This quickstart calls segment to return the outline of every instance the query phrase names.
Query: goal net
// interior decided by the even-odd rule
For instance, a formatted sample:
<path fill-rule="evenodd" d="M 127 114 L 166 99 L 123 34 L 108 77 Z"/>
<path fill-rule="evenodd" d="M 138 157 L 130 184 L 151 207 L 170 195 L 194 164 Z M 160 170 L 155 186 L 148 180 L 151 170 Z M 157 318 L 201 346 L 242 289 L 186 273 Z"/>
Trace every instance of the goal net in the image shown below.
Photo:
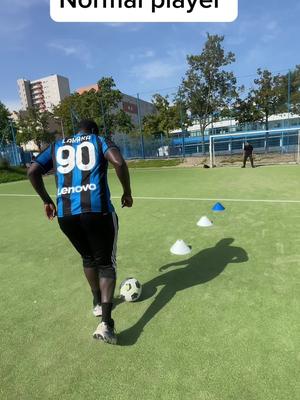
<path fill-rule="evenodd" d="M 230 164 L 241 163 L 243 156 L 243 149 L 246 142 L 249 142 L 253 147 L 253 154 L 256 164 L 296 163 L 300 163 L 300 127 L 294 127 L 290 128 L 283 128 L 264 131 L 254 131 L 244 132 L 222 135 L 214 135 L 210 136 L 209 141 L 210 167 Z"/>

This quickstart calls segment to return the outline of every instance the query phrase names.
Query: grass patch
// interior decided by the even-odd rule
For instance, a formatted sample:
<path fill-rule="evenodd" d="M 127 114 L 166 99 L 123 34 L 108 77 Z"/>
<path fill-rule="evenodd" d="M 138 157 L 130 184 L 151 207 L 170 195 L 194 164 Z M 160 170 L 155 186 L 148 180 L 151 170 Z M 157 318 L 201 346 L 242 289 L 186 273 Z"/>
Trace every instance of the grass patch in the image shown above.
<path fill-rule="evenodd" d="M 275 167 L 269 168 L 219 168 L 207 170 L 192 168 L 167 168 L 159 170 L 131 170 L 134 204 L 133 209 L 121 208 L 119 199 L 123 191 L 114 172 L 109 175 L 110 186 L 120 223 L 120 234 L 118 244 L 118 278 L 116 296 L 120 281 L 130 276 L 136 277 L 143 285 L 143 297 L 136 303 L 119 303 L 113 311 L 119 342 L 119 346 L 109 346 L 91 339 L 99 320 L 91 314 L 92 300 L 90 290 L 83 275 L 80 257 L 59 229 L 56 221 L 48 222 L 44 216 L 42 201 L 35 194 L 27 180 L 8 186 L 0 185 L 0 206 L 1 235 L 0 248 L 1 258 L 0 269 L 1 281 L 0 302 L 5 305 L 0 314 L 1 355 L 0 360 L 0 398 L 12 400 L 89 400 L 97 398 L 115 400 L 186 400 L 300 400 L 300 371 L 299 367 L 300 321 L 299 283 L 300 279 L 299 228 L 300 219 L 298 203 L 233 202 L 226 199 L 300 200 L 299 175 L 300 167 Z M 170 246 L 180 237 L 192 246 L 192 254 L 180 257 L 169 253 Z M 211 209 L 215 201 L 169 200 L 173 197 L 219 199 L 227 209 L 222 213 L 213 213 Z M 195 223 L 205 214 L 215 223 L 210 229 L 199 229 Z M 45 179 L 49 194 L 56 191 L 53 176 Z"/>
<path fill-rule="evenodd" d="M 23 180 L 27 178 L 27 171 L 25 168 L 19 167 L 7 167 L 5 168 L 0 168 L 0 184 L 3 183 L 11 182 L 16 181 Z"/>
<path fill-rule="evenodd" d="M 179 165 L 182 163 L 182 159 L 172 159 L 168 160 L 136 160 L 127 162 L 129 168 L 152 168 L 167 167 L 171 167 Z M 23 180 L 27 178 L 27 170 L 22 167 L 0 167 L 0 184 L 10 182 Z M 109 167 L 112 168 L 112 164 L 109 164 Z"/>
<path fill-rule="evenodd" d="M 127 161 L 128 167 L 131 168 L 154 168 L 167 167 L 171 167 L 179 165 L 182 163 L 182 159 L 170 159 L 166 160 L 154 159 L 152 160 L 139 160 Z"/>

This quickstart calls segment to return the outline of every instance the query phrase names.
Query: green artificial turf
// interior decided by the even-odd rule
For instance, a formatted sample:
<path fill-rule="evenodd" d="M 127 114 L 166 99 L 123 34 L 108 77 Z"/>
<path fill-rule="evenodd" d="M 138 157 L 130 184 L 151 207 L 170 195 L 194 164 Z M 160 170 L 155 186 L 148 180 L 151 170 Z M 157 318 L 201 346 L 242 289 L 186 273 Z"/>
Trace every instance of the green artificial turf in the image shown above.
<path fill-rule="evenodd" d="M 25 168 L 19 167 L 9 167 L 5 168 L 0 168 L 0 184 L 9 182 L 18 181 L 26 179 L 27 175 L 27 171 Z"/>
<path fill-rule="evenodd" d="M 150 168 L 171 167 L 177 166 L 182 163 L 182 159 L 174 159 L 164 160 L 154 159 L 152 160 L 143 160 L 127 161 L 128 166 L 130 169 L 139 168 Z M 20 167 L 0 167 L 0 184 L 5 183 L 23 180 L 27 179 L 27 169 Z M 110 170 L 112 167 L 110 164 Z"/>
<path fill-rule="evenodd" d="M 34 194 L 27 181 L 0 185 L 0 249 L 1 303 L 0 326 L 1 347 L 0 368 L 0 398 L 12 400 L 54 399 L 167 400 L 295 400 L 300 398 L 300 306 L 300 210 L 299 166 L 249 169 L 229 168 L 208 170 L 183 168 L 131 171 L 133 193 L 136 197 L 133 209 L 119 208 L 121 189 L 112 170 L 108 175 L 120 222 L 118 254 L 118 283 L 130 275 L 143 282 L 143 298 L 138 303 L 119 303 L 113 312 L 120 341 L 118 346 L 110 346 L 93 340 L 91 336 L 98 320 L 92 316 L 90 291 L 84 278 L 79 257 L 58 228 L 56 221 L 51 223 L 44 218 L 42 204 L 37 197 L 16 197 L 17 194 Z M 168 248 L 178 239 L 184 239 L 192 248 L 191 256 L 172 256 Z M 214 221 L 213 228 L 197 228 L 196 223 L 204 214 Z M 215 214 L 210 209 L 218 198 L 226 208 L 224 213 Z M 295 200 L 299 203 L 264 202 L 241 202 L 248 199 Z M 50 193 L 55 193 L 52 176 L 46 179 Z M 162 198 L 208 198 L 204 201 Z"/>
<path fill-rule="evenodd" d="M 182 163 L 182 159 L 175 158 L 175 159 L 167 159 L 159 160 L 161 159 L 139 160 L 132 161 L 128 160 L 127 163 L 129 167 L 130 168 L 147 168 L 151 167 L 152 168 L 167 167 L 171 167 L 176 166 Z"/>

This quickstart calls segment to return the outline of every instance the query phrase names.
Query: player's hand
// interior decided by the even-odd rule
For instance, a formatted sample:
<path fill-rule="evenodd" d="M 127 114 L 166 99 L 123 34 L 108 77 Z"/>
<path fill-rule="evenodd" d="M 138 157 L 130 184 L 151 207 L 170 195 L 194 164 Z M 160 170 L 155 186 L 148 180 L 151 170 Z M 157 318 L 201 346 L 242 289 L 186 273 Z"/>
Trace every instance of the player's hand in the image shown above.
<path fill-rule="evenodd" d="M 56 206 L 52 203 L 47 203 L 43 205 L 45 206 L 44 207 L 45 213 L 47 218 L 52 221 L 55 217 L 57 215 Z"/>
<path fill-rule="evenodd" d="M 122 208 L 127 207 L 131 208 L 133 204 L 133 200 L 131 195 L 123 194 L 122 198 L 121 199 Z"/>

